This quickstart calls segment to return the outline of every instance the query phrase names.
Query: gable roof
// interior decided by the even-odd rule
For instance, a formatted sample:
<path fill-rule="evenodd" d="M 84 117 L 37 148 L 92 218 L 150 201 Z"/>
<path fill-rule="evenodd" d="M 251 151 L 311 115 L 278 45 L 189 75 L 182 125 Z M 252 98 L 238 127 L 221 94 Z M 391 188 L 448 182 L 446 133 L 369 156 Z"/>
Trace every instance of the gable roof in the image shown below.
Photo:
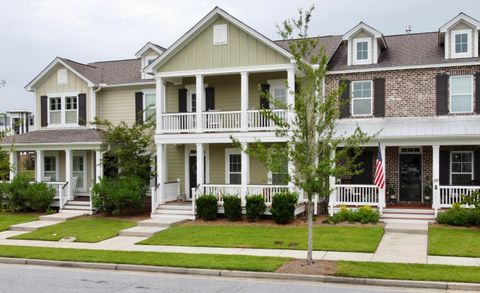
<path fill-rule="evenodd" d="M 439 28 L 439 32 L 442 33 L 446 32 L 449 28 L 453 26 L 459 22 L 462 21 L 466 22 L 473 26 L 478 30 L 480 29 L 480 22 L 474 18 L 462 12 L 460 12 L 460 13 L 445 24 Z"/>
<path fill-rule="evenodd" d="M 155 44 L 151 42 L 147 42 L 135 55 L 137 58 L 141 58 L 142 55 L 149 49 L 151 49 L 158 53 L 160 56 L 165 50 L 166 52 L 166 49 L 159 45 Z"/>
<path fill-rule="evenodd" d="M 272 49 L 278 52 L 288 58 L 292 58 L 290 52 L 269 39 L 226 12 L 217 6 L 211 11 L 181 37 L 153 62 L 145 68 L 145 72 L 150 72 L 162 65 L 172 57 L 186 45 L 197 35 L 212 23 L 217 17 L 221 17 L 235 25 L 247 33 L 251 35 Z"/>
<path fill-rule="evenodd" d="M 333 35 L 331 36 L 325 36 L 315 37 L 312 39 L 316 39 L 318 43 L 318 45 L 316 49 L 313 53 L 315 54 L 319 53 L 321 47 L 323 46 L 326 55 L 329 61 L 333 55 L 340 44 L 342 36 L 338 35 Z M 288 51 L 290 51 L 290 50 L 289 46 L 290 42 L 295 41 L 295 39 L 292 39 L 288 40 L 279 40 L 273 41 L 277 44 L 283 48 Z"/>
<path fill-rule="evenodd" d="M 377 30 L 363 22 L 361 22 L 347 32 L 342 36 L 342 41 L 348 40 L 358 32 L 361 30 L 363 30 L 369 33 L 374 36 L 375 39 L 379 39 L 381 42 L 384 48 L 387 48 L 387 44 L 383 35 L 380 31 Z"/>

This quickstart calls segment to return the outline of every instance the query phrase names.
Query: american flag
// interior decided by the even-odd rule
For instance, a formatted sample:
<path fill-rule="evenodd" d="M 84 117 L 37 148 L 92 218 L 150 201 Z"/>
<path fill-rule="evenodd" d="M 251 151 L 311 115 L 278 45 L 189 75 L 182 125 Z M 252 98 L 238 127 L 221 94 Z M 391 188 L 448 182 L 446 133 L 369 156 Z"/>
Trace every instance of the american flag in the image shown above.
<path fill-rule="evenodd" d="M 385 175 L 383 169 L 382 155 L 381 150 L 380 143 L 379 141 L 378 148 L 378 154 L 376 162 L 376 166 L 374 182 L 375 185 L 382 189 L 385 187 Z"/>

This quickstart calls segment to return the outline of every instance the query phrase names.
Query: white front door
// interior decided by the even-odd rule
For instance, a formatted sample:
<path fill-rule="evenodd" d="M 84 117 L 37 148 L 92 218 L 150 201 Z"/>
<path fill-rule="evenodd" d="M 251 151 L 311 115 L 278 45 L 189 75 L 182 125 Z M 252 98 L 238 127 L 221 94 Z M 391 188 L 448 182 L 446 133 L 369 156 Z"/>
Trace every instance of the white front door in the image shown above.
<path fill-rule="evenodd" d="M 80 192 L 86 192 L 87 190 L 87 184 L 86 180 L 87 178 L 86 169 L 87 171 L 86 164 L 87 160 L 86 159 L 86 153 L 84 152 L 74 152 L 72 158 L 72 177 L 76 177 L 77 178 L 77 182 L 76 186 L 75 191 Z"/>

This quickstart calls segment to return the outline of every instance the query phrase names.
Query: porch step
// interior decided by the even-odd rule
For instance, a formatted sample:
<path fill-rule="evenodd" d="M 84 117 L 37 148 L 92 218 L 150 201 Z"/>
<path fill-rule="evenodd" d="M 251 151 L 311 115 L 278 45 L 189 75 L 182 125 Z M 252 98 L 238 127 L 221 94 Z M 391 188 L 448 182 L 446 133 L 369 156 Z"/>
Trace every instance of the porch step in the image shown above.
<path fill-rule="evenodd" d="M 192 206 L 191 204 L 185 205 L 176 205 L 164 204 L 166 205 L 161 205 L 157 208 L 160 210 L 188 210 L 188 211 L 192 210 Z"/>
<path fill-rule="evenodd" d="M 412 214 L 430 214 L 434 215 L 434 213 L 435 213 L 433 209 L 409 209 L 391 208 L 384 208 L 383 211 L 385 213 L 393 213 Z"/>
<path fill-rule="evenodd" d="M 428 221 L 424 221 L 412 222 L 407 220 L 402 222 L 392 222 L 388 223 L 385 227 L 385 232 L 388 233 L 399 233 L 416 234 L 420 234 L 424 235 L 428 234 Z"/>
<path fill-rule="evenodd" d="M 189 219 L 183 218 L 185 219 L 179 218 L 152 218 L 150 219 L 144 220 L 137 223 L 138 226 L 149 227 L 172 227 L 176 225 L 180 224 L 188 220 Z"/>
<path fill-rule="evenodd" d="M 191 208 L 187 210 L 185 209 L 172 209 L 162 208 L 158 208 L 156 211 L 156 213 L 160 214 L 171 215 L 188 215 L 192 214 L 192 210 Z"/>
<path fill-rule="evenodd" d="M 70 200 L 68 201 L 67 201 L 66 205 L 77 206 L 88 206 L 90 205 L 89 201 L 80 201 L 74 200 Z"/>
<path fill-rule="evenodd" d="M 399 219 L 417 219 L 430 220 L 434 220 L 435 218 L 434 214 L 429 214 L 413 213 L 387 212 L 383 212 L 382 217 L 382 218 L 386 219 L 390 219 L 394 218 Z"/>
<path fill-rule="evenodd" d="M 119 231 L 119 236 L 123 236 L 142 237 L 150 237 L 157 233 L 162 231 L 168 229 L 168 227 L 160 227 L 152 226 L 154 227 L 148 226 L 137 226 L 123 230 Z"/>
<path fill-rule="evenodd" d="M 189 220 L 195 220 L 196 218 L 196 216 L 192 214 L 164 214 L 156 212 L 151 214 L 151 218 L 154 219 L 170 219 Z"/>

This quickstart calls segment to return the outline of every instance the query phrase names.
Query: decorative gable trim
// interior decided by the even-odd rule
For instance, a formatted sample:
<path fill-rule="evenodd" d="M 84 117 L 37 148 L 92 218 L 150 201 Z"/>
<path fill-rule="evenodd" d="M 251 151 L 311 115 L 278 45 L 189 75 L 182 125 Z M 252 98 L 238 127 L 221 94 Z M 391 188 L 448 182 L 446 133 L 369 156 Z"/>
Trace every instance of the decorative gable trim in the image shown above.
<path fill-rule="evenodd" d="M 216 7 L 203 18 L 185 34 L 180 38 L 152 63 L 144 69 L 145 72 L 150 73 L 164 64 L 202 31 L 211 24 L 219 17 L 221 17 L 256 38 L 267 46 L 292 60 L 293 56 L 286 50 L 258 32 L 237 19 L 220 8 Z"/>
<path fill-rule="evenodd" d="M 361 22 L 342 36 L 342 41 L 346 41 L 348 49 L 347 61 L 348 65 L 375 64 L 378 62 L 378 58 L 380 50 L 387 48 L 387 44 L 384 37 L 382 33 L 368 25 L 362 22 Z M 369 50 L 368 53 L 370 57 L 363 61 L 357 61 L 354 55 L 355 53 L 355 45 L 356 35 L 360 32 L 364 32 L 370 36 L 371 41 L 368 41 Z"/>
<path fill-rule="evenodd" d="M 473 27 L 478 30 L 480 30 L 480 21 L 477 20 L 473 18 L 462 12 L 461 12 L 441 27 L 440 26 L 439 31 L 440 33 L 444 33 L 459 22 L 463 21 L 469 24 Z"/>
<path fill-rule="evenodd" d="M 158 45 L 151 43 L 153 42 L 147 42 L 136 54 L 135 52 L 135 56 L 138 58 L 141 58 L 143 54 L 149 50 L 150 49 L 156 52 L 160 55 L 164 52 L 166 51 L 166 49 Z"/>

